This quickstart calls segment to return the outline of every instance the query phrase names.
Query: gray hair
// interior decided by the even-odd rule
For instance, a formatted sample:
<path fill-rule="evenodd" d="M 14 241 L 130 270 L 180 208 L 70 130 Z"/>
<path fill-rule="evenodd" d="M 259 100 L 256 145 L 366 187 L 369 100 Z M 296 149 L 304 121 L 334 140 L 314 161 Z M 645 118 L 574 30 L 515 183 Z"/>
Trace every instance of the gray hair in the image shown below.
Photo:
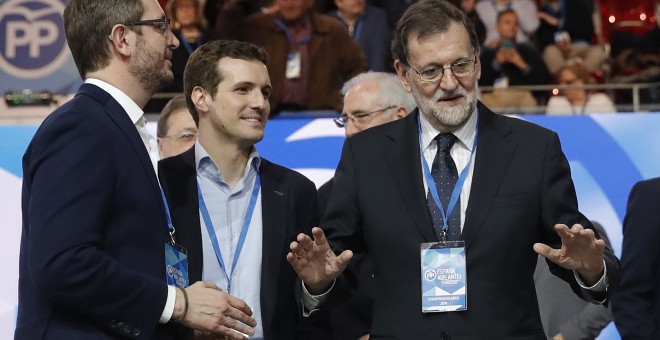
<path fill-rule="evenodd" d="M 413 96 L 404 89 L 397 75 L 392 73 L 370 71 L 359 74 L 345 82 L 341 90 L 342 96 L 345 96 L 348 91 L 354 87 L 359 85 L 367 81 L 375 80 L 378 87 L 379 103 L 382 108 L 393 106 L 403 106 L 409 114 L 416 106 Z M 394 110 L 389 110 L 385 113 L 389 119 L 393 114 Z"/>

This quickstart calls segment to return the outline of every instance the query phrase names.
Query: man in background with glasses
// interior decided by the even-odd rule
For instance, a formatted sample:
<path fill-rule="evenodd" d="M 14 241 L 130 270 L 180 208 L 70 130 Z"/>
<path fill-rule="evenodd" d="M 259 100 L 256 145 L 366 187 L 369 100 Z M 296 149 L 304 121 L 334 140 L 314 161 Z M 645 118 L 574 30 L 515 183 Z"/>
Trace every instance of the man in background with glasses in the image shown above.
<path fill-rule="evenodd" d="M 302 279 L 303 297 L 316 300 L 318 308 L 332 304 L 350 292 L 354 275 L 341 275 L 355 253 L 370 253 L 374 260 L 374 305 L 370 332 L 372 338 L 409 339 L 545 339 L 536 297 L 533 276 L 538 254 L 545 256 L 553 273 L 568 283 L 582 299 L 605 304 L 618 283 L 619 261 L 598 237 L 588 219 L 579 212 L 568 161 L 563 154 L 556 133 L 521 120 L 495 114 L 477 100 L 479 78 L 481 74 L 477 36 L 465 14 L 444 0 L 422 0 L 410 6 L 398 23 L 392 47 L 396 70 L 405 89 L 413 94 L 418 109 L 403 119 L 364 132 L 346 140 L 334 179 L 331 197 L 320 228 L 314 228 L 311 235 L 298 235 L 287 258 Z"/>
<path fill-rule="evenodd" d="M 167 283 L 168 265 L 177 266 L 165 252 L 172 249 L 176 234 L 168 227 L 166 210 L 154 167 L 157 156 L 156 142 L 146 129 L 142 108 L 153 93 L 173 79 L 170 57 L 179 43 L 169 30 L 168 21 L 156 0 L 70 0 L 64 12 L 66 37 L 80 75 L 85 81 L 74 98 L 52 113 L 38 129 L 23 157 L 23 220 L 19 272 L 19 303 L 15 339 L 114 339 L 122 337 L 140 339 L 175 339 L 179 327 L 170 321 L 182 320 L 184 325 L 209 331 L 219 331 L 221 307 L 216 298 L 222 294 L 213 286 L 200 283 L 186 289 L 183 270 L 176 287 Z"/>
<path fill-rule="evenodd" d="M 168 101 L 159 115 L 157 129 L 159 154 L 162 159 L 180 154 L 192 147 L 197 139 L 198 131 L 197 127 L 187 107 L 185 96 L 180 93 Z"/>

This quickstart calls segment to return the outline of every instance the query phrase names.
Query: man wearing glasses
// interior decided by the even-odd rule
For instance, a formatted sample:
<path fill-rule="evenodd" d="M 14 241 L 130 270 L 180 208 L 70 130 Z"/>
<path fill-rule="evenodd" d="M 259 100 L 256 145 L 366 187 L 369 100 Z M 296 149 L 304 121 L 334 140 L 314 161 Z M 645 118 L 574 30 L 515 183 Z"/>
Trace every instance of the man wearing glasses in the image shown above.
<path fill-rule="evenodd" d="M 19 272 L 19 302 L 15 339 L 175 339 L 178 326 L 169 321 L 178 321 L 187 326 L 213 332 L 221 331 L 219 316 L 224 308 L 218 301 L 221 293 L 212 286 L 200 283 L 185 289 L 185 273 L 173 259 L 176 235 L 168 225 L 164 203 L 154 167 L 157 150 L 155 141 L 146 130 L 142 108 L 154 92 L 173 79 L 170 57 L 179 43 L 169 30 L 168 21 L 156 0 L 70 0 L 64 12 L 64 22 L 67 40 L 80 74 L 85 81 L 74 98 L 52 113 L 39 128 L 25 153 L 23 160 L 23 220 Z M 174 277 L 178 280 L 168 285 L 167 276 Z M 182 259 L 181 251 L 174 256 L 176 260 Z"/>
<path fill-rule="evenodd" d="M 568 163 L 562 152 L 556 133 L 517 119 L 497 115 L 477 101 L 477 82 L 481 74 L 477 36 L 464 14 L 447 2 L 440 0 L 423 0 L 410 6 L 399 22 L 392 47 L 396 70 L 405 89 L 412 93 L 419 108 L 403 119 L 362 133 L 346 140 L 333 183 L 333 191 L 320 228 L 313 228 L 311 236 L 300 234 L 291 244 L 288 259 L 303 281 L 303 297 L 316 300 L 318 309 L 332 303 L 350 290 L 352 275 L 340 275 L 355 253 L 370 253 L 374 259 L 374 306 L 370 338 L 407 339 L 545 339 L 534 288 L 533 275 L 538 253 L 546 257 L 553 273 L 569 283 L 582 299 L 604 304 L 618 283 L 619 261 L 596 235 L 589 220 L 577 210 L 577 201 Z"/>
<path fill-rule="evenodd" d="M 157 129 L 159 154 L 162 159 L 181 154 L 192 147 L 197 139 L 198 131 L 197 127 L 187 107 L 185 96 L 183 94 L 179 94 L 168 101 L 159 115 Z"/>

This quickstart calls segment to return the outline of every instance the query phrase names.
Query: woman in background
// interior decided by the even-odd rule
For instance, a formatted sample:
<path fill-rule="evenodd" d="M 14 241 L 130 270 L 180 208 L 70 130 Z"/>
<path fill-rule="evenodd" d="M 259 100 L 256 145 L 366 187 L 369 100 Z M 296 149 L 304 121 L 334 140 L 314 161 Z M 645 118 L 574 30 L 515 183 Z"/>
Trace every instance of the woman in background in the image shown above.
<path fill-rule="evenodd" d="M 551 115 L 576 115 L 596 113 L 615 113 L 616 109 L 611 99 L 605 93 L 591 93 L 583 89 L 568 89 L 561 92 L 564 94 L 551 97 L 548 102 L 546 110 L 546 114 Z M 577 63 L 560 68 L 557 78 L 559 85 L 576 85 L 593 84 L 593 79 L 583 65 Z"/>

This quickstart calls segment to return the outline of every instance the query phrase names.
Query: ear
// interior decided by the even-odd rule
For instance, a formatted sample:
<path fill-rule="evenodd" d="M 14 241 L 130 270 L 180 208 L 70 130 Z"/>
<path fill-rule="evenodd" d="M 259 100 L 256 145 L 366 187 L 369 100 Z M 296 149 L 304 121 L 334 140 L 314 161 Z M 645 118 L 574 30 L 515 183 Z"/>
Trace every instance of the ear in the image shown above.
<path fill-rule="evenodd" d="M 128 37 L 130 36 L 132 31 L 131 31 L 124 26 L 118 24 L 113 27 L 111 32 L 108 38 L 116 51 L 123 56 L 129 57 L 132 52 L 129 48 L 131 44 L 128 42 L 131 41 L 132 43 L 132 37 Z"/>
<path fill-rule="evenodd" d="M 209 110 L 209 106 L 206 99 L 211 99 L 209 95 L 206 90 L 199 86 L 195 86 L 192 91 L 191 95 L 191 99 L 196 109 L 200 116 L 200 119 L 207 114 Z"/>
<path fill-rule="evenodd" d="M 160 137 L 157 138 L 157 143 L 159 154 L 162 155 L 163 153 L 163 145 L 162 138 Z"/>
<path fill-rule="evenodd" d="M 394 115 L 393 113 L 394 120 L 397 120 L 403 118 L 408 115 L 408 113 L 405 107 L 401 106 L 398 106 L 396 109 Z"/>
<path fill-rule="evenodd" d="M 480 51 L 481 50 L 477 49 L 475 55 L 475 59 L 476 63 L 475 68 L 475 74 L 477 81 L 480 79 L 481 73 L 481 66 L 480 55 Z"/>
<path fill-rule="evenodd" d="M 394 61 L 394 66 L 397 73 L 399 77 L 401 83 L 405 91 L 409 93 L 411 92 L 411 87 L 409 83 L 408 76 L 408 71 L 405 66 L 401 63 L 399 59 L 398 59 Z"/>

